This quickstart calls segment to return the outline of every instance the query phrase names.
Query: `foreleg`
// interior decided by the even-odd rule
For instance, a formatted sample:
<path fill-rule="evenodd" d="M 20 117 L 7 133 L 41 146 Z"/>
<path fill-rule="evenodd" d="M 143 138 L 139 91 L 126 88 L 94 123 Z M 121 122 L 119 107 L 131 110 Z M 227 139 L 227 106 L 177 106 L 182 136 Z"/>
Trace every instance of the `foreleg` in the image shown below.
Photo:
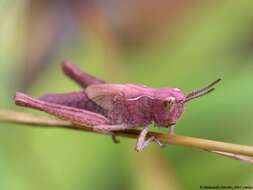
<path fill-rule="evenodd" d="M 62 65 L 63 72 L 69 77 L 76 82 L 83 88 L 85 88 L 90 85 L 93 84 L 101 84 L 106 83 L 106 82 L 91 75 L 83 71 L 75 65 L 73 64 L 69 61 L 64 61 Z"/>
<path fill-rule="evenodd" d="M 175 124 L 169 127 L 169 134 L 174 135 L 175 131 L 176 124 Z"/>

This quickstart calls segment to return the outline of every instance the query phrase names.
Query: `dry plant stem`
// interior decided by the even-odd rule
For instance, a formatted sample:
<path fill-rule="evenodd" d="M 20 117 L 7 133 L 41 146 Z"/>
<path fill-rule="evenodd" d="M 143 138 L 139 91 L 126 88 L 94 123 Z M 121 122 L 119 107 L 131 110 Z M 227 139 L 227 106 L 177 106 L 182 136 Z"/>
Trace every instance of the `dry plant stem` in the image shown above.
<path fill-rule="evenodd" d="M 244 156 L 231 153 L 216 151 L 210 151 L 210 152 L 220 155 L 231 158 L 242 161 L 248 163 L 253 164 L 253 160 L 248 157 Z"/>
<path fill-rule="evenodd" d="M 7 110 L 0 110 L 0 123 L 6 122 L 7 123 L 12 123 L 21 124 L 38 126 L 51 127 L 55 126 L 64 127 L 69 127 L 72 125 L 69 122 L 57 119 L 46 117 L 40 116 L 36 116 L 32 114 L 26 113 L 18 112 Z"/>
<path fill-rule="evenodd" d="M 241 156 L 249 156 L 253 157 L 253 147 L 248 146 L 244 145 L 240 145 L 215 141 L 203 139 L 184 136 L 163 134 L 154 132 L 149 132 L 148 137 L 154 136 L 161 142 L 165 144 L 171 144 L 178 145 L 200 149 L 220 154 L 251 163 L 253 163 L 250 159 L 250 161 Z M 99 132 L 94 131 L 90 128 L 86 127 L 74 126 L 69 122 L 57 119 L 39 116 L 36 116 L 32 114 L 5 110 L 0 110 L 0 123 L 12 123 L 29 125 L 33 126 L 54 127 L 68 128 L 85 131 L 97 133 Z M 133 138 L 137 138 L 140 132 L 137 128 L 132 130 L 127 130 L 114 132 L 117 137 L 118 136 Z"/>

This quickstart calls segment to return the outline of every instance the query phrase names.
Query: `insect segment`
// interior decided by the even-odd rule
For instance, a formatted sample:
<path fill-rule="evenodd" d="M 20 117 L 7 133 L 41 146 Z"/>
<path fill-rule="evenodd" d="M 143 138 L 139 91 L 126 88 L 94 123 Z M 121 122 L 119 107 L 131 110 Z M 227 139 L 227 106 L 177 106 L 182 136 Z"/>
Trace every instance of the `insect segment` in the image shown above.
<path fill-rule="evenodd" d="M 15 98 L 16 104 L 21 106 L 28 107 L 44 111 L 57 117 L 71 122 L 75 125 L 89 127 L 93 130 L 111 134 L 115 142 L 114 131 L 130 129 L 139 127 L 143 128 L 137 141 L 136 148 L 137 151 L 142 151 L 149 143 L 153 141 L 161 145 L 159 141 L 153 137 L 146 140 L 146 136 L 150 125 L 153 121 L 157 126 L 162 127 L 170 128 L 171 134 L 176 123 L 184 111 L 186 103 L 194 99 L 205 95 L 214 90 L 214 86 L 222 79 L 218 79 L 205 87 L 201 89 L 195 90 L 186 95 L 183 94 L 180 89 L 174 88 L 150 88 L 143 85 L 127 84 L 108 84 L 101 80 L 82 71 L 77 67 L 68 61 L 63 62 L 63 69 L 64 73 L 80 85 L 84 89 L 79 92 L 73 92 L 62 94 L 49 94 L 36 99 L 30 97 L 24 94 L 17 92 Z"/>

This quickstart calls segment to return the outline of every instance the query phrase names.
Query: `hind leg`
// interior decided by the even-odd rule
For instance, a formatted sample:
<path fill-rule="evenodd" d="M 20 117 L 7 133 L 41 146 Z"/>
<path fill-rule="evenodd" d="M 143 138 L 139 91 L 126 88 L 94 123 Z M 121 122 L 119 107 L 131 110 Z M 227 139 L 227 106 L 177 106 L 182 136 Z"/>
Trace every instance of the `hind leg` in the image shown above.
<path fill-rule="evenodd" d="M 47 94 L 43 96 L 38 98 L 38 100 L 44 101 L 44 102 L 57 104 L 65 106 L 72 107 L 89 111 L 93 112 L 98 113 L 105 116 L 106 115 L 106 111 L 91 100 L 88 97 L 84 91 L 81 91 L 79 92 L 62 93 L 58 94 Z"/>
<path fill-rule="evenodd" d="M 99 114 L 92 112 L 84 110 L 66 106 L 61 105 L 57 104 L 51 103 L 46 102 L 32 98 L 24 94 L 20 93 L 16 93 L 15 99 L 15 103 L 20 106 L 33 108 L 42 111 L 46 112 L 55 116 L 61 119 L 69 121 L 74 124 L 79 126 L 83 126 L 90 127 L 93 129 L 93 126 L 100 125 L 105 125 L 109 124 L 109 120 L 105 117 Z"/>
<path fill-rule="evenodd" d="M 88 127 L 95 131 L 111 134 L 114 142 L 118 142 L 113 131 L 123 130 L 129 127 L 123 124 L 121 125 L 110 125 L 110 123 L 108 119 L 102 115 L 92 112 L 85 110 L 75 108 L 58 104 L 46 102 L 44 101 L 35 99 L 21 93 L 16 93 L 15 99 L 15 103 L 20 106 L 27 107 L 28 107 L 49 113 L 61 119 L 69 121 L 74 124 L 81 127 L 82 126 Z"/>
<path fill-rule="evenodd" d="M 92 84 L 101 84 L 106 83 L 106 82 L 91 75 L 83 71 L 75 65 L 73 64 L 69 61 L 64 61 L 62 65 L 62 69 L 65 74 L 80 85 L 82 88 L 86 88 L 88 86 Z"/>
<path fill-rule="evenodd" d="M 106 111 L 99 106 L 88 98 L 84 91 L 80 91 L 82 92 L 74 92 L 62 94 L 47 94 L 39 98 L 39 100 L 44 101 L 48 103 L 60 104 L 61 105 L 82 109 L 93 112 L 98 113 L 105 116 L 106 115 Z M 121 142 L 117 139 L 115 134 L 113 132 L 112 134 L 112 139 L 114 143 L 118 143 Z"/>
<path fill-rule="evenodd" d="M 83 108 L 83 105 L 81 105 L 81 102 L 86 102 L 89 100 L 85 92 L 81 91 L 80 92 L 76 92 L 62 93 L 52 93 L 46 94 L 38 98 L 39 100 L 44 101 L 49 103 L 53 103 L 67 106 L 79 108 Z"/>

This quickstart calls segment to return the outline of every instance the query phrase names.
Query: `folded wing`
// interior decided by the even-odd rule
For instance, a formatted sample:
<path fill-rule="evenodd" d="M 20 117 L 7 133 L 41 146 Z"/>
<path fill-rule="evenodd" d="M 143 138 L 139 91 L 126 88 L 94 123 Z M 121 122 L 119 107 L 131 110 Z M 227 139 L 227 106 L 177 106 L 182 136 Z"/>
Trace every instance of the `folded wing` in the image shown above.
<path fill-rule="evenodd" d="M 100 106 L 106 110 L 111 111 L 116 100 L 137 100 L 139 97 L 148 96 L 151 98 L 153 97 L 153 90 L 142 85 L 138 85 L 128 84 L 125 85 L 121 84 L 99 84 L 97 85 L 91 85 L 86 88 L 85 91 L 89 98 L 95 102 Z"/>

